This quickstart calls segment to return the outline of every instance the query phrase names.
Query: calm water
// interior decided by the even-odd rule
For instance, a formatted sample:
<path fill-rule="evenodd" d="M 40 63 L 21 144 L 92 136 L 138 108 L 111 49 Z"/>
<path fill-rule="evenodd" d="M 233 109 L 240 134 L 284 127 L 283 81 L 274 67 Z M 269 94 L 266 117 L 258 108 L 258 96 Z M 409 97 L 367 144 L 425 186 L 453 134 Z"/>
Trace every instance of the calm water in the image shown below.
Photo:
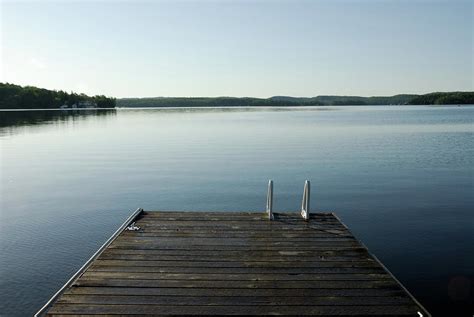
<path fill-rule="evenodd" d="M 170 210 L 263 210 L 265 206 L 266 185 L 269 178 L 275 181 L 275 210 L 297 210 L 300 204 L 304 180 L 312 180 L 312 208 L 323 211 L 336 211 L 353 232 L 435 316 L 450 312 L 472 316 L 474 286 L 474 106 L 460 107 L 342 107 L 290 109 L 235 109 L 127 110 L 88 112 L 32 111 L 0 113 L 1 172 L 0 271 L 0 311 L 7 316 L 28 316 L 43 305 L 113 232 L 135 208 Z"/>

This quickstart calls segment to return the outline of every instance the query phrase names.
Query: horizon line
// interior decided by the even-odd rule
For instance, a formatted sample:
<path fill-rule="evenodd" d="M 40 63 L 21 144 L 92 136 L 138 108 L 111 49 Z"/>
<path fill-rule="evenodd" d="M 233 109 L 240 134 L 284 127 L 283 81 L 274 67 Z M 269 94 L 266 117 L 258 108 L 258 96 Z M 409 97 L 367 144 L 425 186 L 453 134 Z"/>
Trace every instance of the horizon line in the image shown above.
<path fill-rule="evenodd" d="M 135 96 L 119 97 L 111 95 L 97 94 L 89 94 L 81 92 L 70 90 L 69 92 L 77 94 L 83 94 L 93 96 L 102 95 L 110 98 L 121 99 L 136 99 L 159 98 L 227 98 L 233 98 L 242 99 L 246 98 L 263 99 L 268 99 L 277 97 L 300 98 L 308 98 L 306 99 L 321 97 L 361 97 L 365 98 L 380 97 L 390 97 L 402 95 L 423 95 L 435 93 L 443 93 L 470 92 L 474 92 L 474 90 L 442 90 L 432 91 L 425 93 L 398 93 L 391 95 L 387 94 L 375 95 L 357 95 L 335 94 L 321 94 L 309 96 L 280 95 L 278 94 L 265 97 L 247 96 L 249 95 L 241 96 L 218 95 L 210 96 L 201 95 L 191 96 L 143 96 L 137 97 Z M 48 88 L 40 87 L 28 84 L 25 85 L 17 84 L 5 81 L 6 82 L 1 81 L 0 84 L 6 84 L 15 85 L 23 87 L 32 87 L 42 89 L 57 91 L 62 91 L 67 92 L 69 91 L 64 89 Z"/>

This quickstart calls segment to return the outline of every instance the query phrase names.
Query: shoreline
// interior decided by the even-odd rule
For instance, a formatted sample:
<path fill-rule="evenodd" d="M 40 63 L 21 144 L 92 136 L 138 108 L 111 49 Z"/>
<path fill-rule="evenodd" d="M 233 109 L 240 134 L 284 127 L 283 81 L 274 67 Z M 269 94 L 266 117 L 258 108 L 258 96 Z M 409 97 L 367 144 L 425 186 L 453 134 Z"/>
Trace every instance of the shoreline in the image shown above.
<path fill-rule="evenodd" d="M 453 107 L 451 108 L 457 107 L 474 106 L 474 104 L 433 104 L 429 105 L 309 105 L 287 106 L 176 106 L 172 107 L 164 106 L 142 107 L 126 107 L 104 108 L 78 108 L 74 109 L 48 108 L 0 108 L 0 111 L 6 112 L 11 111 L 81 111 L 114 110 L 131 110 L 138 109 L 142 110 L 147 109 L 295 109 L 318 108 L 322 110 L 329 107 L 338 107 L 336 108 L 345 107 Z"/>

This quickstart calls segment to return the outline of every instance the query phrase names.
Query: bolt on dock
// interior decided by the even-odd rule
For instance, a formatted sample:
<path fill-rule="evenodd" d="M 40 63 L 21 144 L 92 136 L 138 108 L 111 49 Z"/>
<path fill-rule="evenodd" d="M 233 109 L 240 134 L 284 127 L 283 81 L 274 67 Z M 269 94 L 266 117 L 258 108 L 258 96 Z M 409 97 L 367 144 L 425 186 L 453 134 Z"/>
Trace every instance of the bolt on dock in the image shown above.
<path fill-rule="evenodd" d="M 269 314 L 338 316 L 343 315 L 431 316 L 378 260 L 354 236 L 334 213 L 309 213 L 309 182 L 306 205 L 303 199 L 302 213 L 272 213 L 270 185 L 266 213 L 240 212 L 169 212 L 136 210 L 112 236 L 52 298 L 37 314 L 37 316 L 74 315 L 261 315 Z"/>

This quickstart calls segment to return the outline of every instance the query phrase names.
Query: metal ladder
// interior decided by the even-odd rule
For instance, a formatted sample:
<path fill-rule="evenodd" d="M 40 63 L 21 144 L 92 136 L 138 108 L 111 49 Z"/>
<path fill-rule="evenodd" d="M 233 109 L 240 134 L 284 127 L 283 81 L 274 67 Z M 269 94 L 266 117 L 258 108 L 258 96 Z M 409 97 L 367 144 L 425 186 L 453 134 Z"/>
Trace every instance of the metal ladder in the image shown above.
<path fill-rule="evenodd" d="M 301 215 L 304 220 L 309 220 L 310 216 L 310 181 L 306 179 L 304 186 L 303 196 L 301 208 Z M 273 180 L 269 180 L 268 185 L 267 198 L 266 207 L 266 211 L 269 220 L 274 220 L 273 209 Z"/>

